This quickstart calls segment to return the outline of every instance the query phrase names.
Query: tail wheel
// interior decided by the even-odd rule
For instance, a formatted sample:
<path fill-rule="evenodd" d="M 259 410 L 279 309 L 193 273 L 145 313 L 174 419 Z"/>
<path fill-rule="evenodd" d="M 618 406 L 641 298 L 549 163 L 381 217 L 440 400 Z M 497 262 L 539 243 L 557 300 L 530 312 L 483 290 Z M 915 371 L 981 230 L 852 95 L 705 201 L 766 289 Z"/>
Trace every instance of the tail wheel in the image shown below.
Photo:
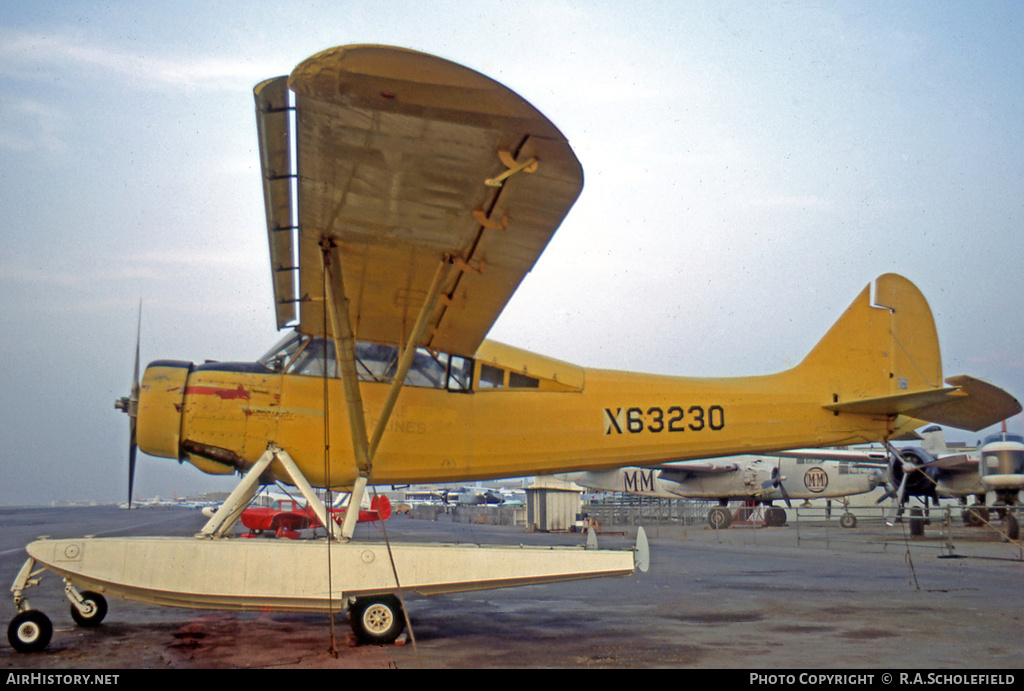
<path fill-rule="evenodd" d="M 12 647 L 20 653 L 29 653 L 43 651 L 52 639 L 52 625 L 48 617 L 38 610 L 26 610 L 16 615 L 9 624 L 8 631 L 8 639 Z"/>
<path fill-rule="evenodd" d="M 360 642 L 372 644 L 385 644 L 394 642 L 405 628 L 405 617 L 400 600 L 395 595 L 380 595 L 356 599 L 349 611 L 350 623 L 357 638 Z"/>
<path fill-rule="evenodd" d="M 103 595 L 90 591 L 82 591 L 81 596 L 85 607 L 87 611 L 83 612 L 72 603 L 70 610 L 71 616 L 78 625 L 84 627 L 93 627 L 97 626 L 102 622 L 106 615 L 108 610 L 107 603 Z"/>

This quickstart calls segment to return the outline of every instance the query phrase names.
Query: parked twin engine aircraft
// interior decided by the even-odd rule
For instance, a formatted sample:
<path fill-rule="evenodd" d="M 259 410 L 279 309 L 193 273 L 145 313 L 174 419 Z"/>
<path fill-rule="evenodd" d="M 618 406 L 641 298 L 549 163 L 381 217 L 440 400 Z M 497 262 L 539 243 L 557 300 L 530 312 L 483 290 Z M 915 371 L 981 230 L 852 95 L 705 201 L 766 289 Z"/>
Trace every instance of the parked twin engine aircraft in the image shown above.
<path fill-rule="evenodd" d="M 846 461 L 822 460 L 815 450 L 810 449 L 785 456 L 746 455 L 701 461 L 689 461 L 648 468 L 632 468 L 571 474 L 564 476 L 577 484 L 594 490 L 624 492 L 648 497 L 706 499 L 719 500 L 719 505 L 708 512 L 708 523 L 715 528 L 728 528 L 732 521 L 732 514 L 727 507 L 730 501 L 741 501 L 748 504 L 765 505 L 764 522 L 770 526 L 784 525 L 786 521 L 785 509 L 773 506 L 774 501 L 784 501 L 788 506 L 791 499 L 844 499 L 851 495 L 870 492 L 882 483 L 881 470 Z M 839 521 L 846 528 L 857 524 L 852 514 L 845 512 Z"/>
<path fill-rule="evenodd" d="M 358 633 L 375 640 L 391 639 L 402 617 L 390 593 L 403 588 L 427 594 L 630 573 L 635 555 L 606 550 L 471 549 L 444 545 L 351 545 L 356 512 L 349 512 L 338 536 L 311 487 L 350 489 L 359 498 L 368 484 L 453 482 L 611 468 L 757 451 L 882 440 L 900 433 L 910 417 L 976 430 L 1020 411 L 1019 402 L 995 387 L 963 375 L 943 381 L 937 336 L 928 305 L 916 287 L 899 275 L 885 274 L 864 290 L 799 366 L 776 375 L 703 379 L 589 369 L 486 340 L 485 336 L 583 189 L 582 168 L 562 133 L 522 97 L 479 73 L 434 56 L 387 46 L 345 46 L 313 55 L 288 76 L 267 80 L 254 88 L 277 326 L 289 334 L 259 360 L 245 363 L 154 361 L 118 405 L 131 419 L 130 478 L 134 473 L 135 442 L 147 454 L 189 462 L 207 473 L 245 473 L 239 485 L 196 540 L 101 538 L 34 542 L 14 589 L 19 612 L 9 631 L 22 648 L 39 647 L 43 625 L 23 600 L 36 562 L 68 579 L 73 608 L 84 617 L 96 599 L 75 594 L 82 585 L 126 598 L 184 606 L 336 611 L 347 606 Z M 273 479 L 296 485 L 331 531 L 331 580 L 324 582 L 323 549 L 309 550 L 303 541 L 222 539 L 258 486 Z M 180 563 L 203 563 L 206 568 L 182 573 Z M 244 566 L 266 563 L 258 573 Z"/>
<path fill-rule="evenodd" d="M 853 450 L 826 451 L 827 458 L 876 467 L 886 471 L 888 491 L 879 501 L 893 500 L 888 520 L 892 522 L 913 496 L 925 503 L 925 508 L 943 498 L 956 498 L 964 506 L 963 519 L 972 526 L 987 523 L 993 513 L 1004 524 L 1003 531 L 1011 540 L 1019 538 L 1019 521 L 1014 512 L 1021 503 L 1021 492 L 1024 488 L 1024 435 L 1006 433 L 1004 422 L 1003 431 L 988 435 L 977 449 L 952 449 L 947 446 L 942 429 L 934 425 L 921 432 L 922 442 L 919 446 L 892 447 L 891 452 L 864 452 Z M 912 532 L 919 532 L 923 526 L 923 519 L 911 518 Z M 970 498 L 975 497 L 975 504 L 968 506 Z M 914 510 L 917 517 L 921 512 Z"/>

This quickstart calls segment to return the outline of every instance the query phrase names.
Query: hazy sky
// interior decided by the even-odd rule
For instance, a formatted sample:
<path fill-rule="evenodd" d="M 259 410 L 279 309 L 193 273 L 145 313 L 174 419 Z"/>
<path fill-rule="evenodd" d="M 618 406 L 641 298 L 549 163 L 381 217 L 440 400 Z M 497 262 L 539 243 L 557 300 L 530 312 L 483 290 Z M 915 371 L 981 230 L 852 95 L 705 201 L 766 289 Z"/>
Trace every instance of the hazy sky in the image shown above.
<path fill-rule="evenodd" d="M 1022 264 L 1024 188 L 1024 12 L 1019 2 L 782 3 L 722 2 L 354 2 L 5 2 L 0 13 L 0 306 L 0 505 L 78 498 L 122 500 L 127 492 L 127 418 L 112 406 L 130 388 L 137 306 L 142 299 L 142 359 L 253 360 L 276 341 L 251 88 L 324 48 L 349 43 L 385 43 L 431 52 L 467 65 L 510 86 L 549 116 L 571 142 L 586 172 L 582 197 L 491 333 L 500 340 L 585 365 L 685 375 L 742 375 L 777 371 L 797 363 L 865 285 L 882 272 L 900 272 L 921 287 L 935 314 L 947 375 L 972 374 L 1024 397 Z M 135 486 L 143 497 L 229 487 L 175 461 L 141 456 Z M 950 430 L 947 437 L 974 442 L 978 435 Z"/>

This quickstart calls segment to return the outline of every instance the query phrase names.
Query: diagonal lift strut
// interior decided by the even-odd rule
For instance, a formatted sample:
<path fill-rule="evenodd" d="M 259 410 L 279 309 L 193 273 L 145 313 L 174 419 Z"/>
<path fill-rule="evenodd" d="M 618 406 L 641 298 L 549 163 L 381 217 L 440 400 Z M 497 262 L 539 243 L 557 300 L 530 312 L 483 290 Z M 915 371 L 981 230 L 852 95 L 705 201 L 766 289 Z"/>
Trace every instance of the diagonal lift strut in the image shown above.
<path fill-rule="evenodd" d="M 439 263 L 429 289 L 400 356 L 398 367 L 372 434 L 367 434 L 365 415 L 356 367 L 355 346 L 355 335 L 351 325 L 349 303 L 345 290 L 338 246 L 330 237 L 324 237 L 321 242 L 325 286 L 326 308 L 329 315 L 337 360 L 339 376 L 342 380 L 358 476 L 342 526 L 342 539 L 351 540 L 359 513 L 350 509 L 360 505 L 372 472 L 373 460 L 407 374 L 414 360 L 417 346 L 425 332 L 455 263 L 450 256 L 444 255 Z"/>

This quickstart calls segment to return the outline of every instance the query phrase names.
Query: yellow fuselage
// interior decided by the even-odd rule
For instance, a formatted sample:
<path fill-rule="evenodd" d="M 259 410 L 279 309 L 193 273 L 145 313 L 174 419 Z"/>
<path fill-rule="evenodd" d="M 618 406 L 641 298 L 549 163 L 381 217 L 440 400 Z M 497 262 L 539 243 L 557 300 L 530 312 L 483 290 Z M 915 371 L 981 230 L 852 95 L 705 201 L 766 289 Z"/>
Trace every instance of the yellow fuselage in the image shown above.
<path fill-rule="evenodd" d="M 580 368 L 497 344 L 486 343 L 476 358 L 474 385 L 470 391 L 404 386 L 372 464 L 371 482 L 380 484 L 458 481 L 595 469 L 815 445 L 840 444 L 879 439 L 891 431 L 888 417 L 838 415 L 823 408 L 836 394 L 814 368 L 799 368 L 768 376 L 710 379 L 682 378 Z M 147 454 L 185 459 L 207 472 L 224 473 L 248 468 L 272 443 L 287 450 L 314 486 L 349 487 L 357 475 L 342 383 L 339 379 L 261 371 L 257 365 L 211 364 L 193 367 L 188 362 L 153 362 L 144 376 L 139 409 L 139 446 Z M 360 382 L 368 430 L 372 431 L 390 384 L 378 382 Z M 481 388 L 488 376 L 493 388 Z"/>

